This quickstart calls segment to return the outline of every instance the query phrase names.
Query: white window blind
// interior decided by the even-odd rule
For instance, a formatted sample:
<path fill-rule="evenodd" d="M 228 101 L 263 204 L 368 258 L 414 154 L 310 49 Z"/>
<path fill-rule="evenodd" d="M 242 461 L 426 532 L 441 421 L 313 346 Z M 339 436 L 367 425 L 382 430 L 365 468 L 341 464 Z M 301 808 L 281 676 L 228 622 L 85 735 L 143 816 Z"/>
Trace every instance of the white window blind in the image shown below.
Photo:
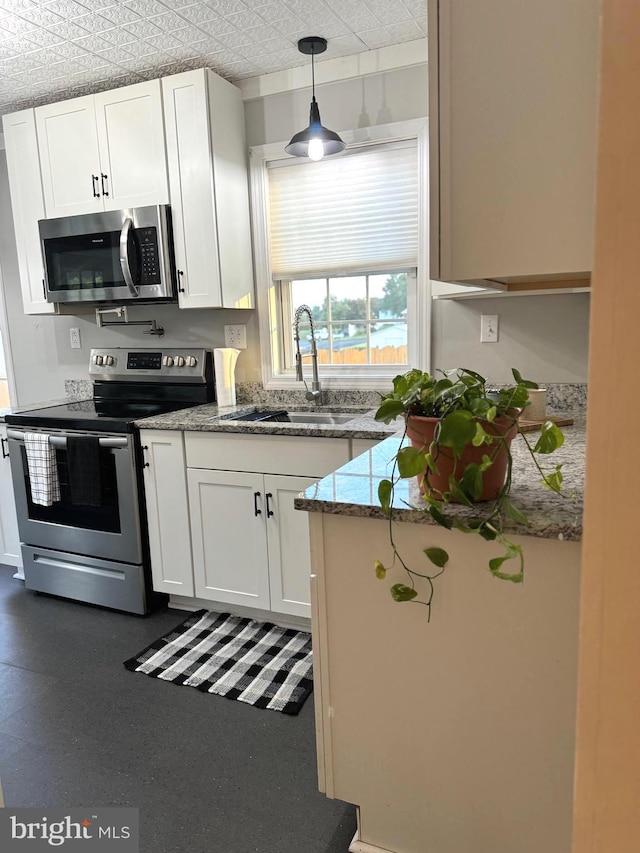
<path fill-rule="evenodd" d="M 376 147 L 313 163 L 305 161 L 278 161 L 268 164 L 269 187 L 271 268 L 274 279 L 306 276 L 331 270 L 349 272 L 367 269 L 383 270 L 416 266 L 418 251 L 418 161 L 415 140 L 397 145 Z"/>

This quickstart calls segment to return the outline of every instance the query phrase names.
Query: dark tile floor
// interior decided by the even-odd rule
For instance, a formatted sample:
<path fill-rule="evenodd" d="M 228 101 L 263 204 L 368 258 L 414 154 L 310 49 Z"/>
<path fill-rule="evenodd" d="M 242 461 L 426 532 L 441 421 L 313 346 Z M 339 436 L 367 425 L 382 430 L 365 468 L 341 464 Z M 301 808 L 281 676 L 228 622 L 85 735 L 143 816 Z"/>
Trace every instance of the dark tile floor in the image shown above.
<path fill-rule="evenodd" d="M 317 793 L 313 706 L 312 697 L 295 718 L 128 672 L 121 663 L 181 621 L 186 614 L 166 610 L 143 619 L 32 593 L 12 577 L 13 570 L 0 565 L 0 774 L 6 805 L 18 807 L 131 805 L 140 809 L 140 853 L 345 853 L 355 830 L 354 808 Z"/>

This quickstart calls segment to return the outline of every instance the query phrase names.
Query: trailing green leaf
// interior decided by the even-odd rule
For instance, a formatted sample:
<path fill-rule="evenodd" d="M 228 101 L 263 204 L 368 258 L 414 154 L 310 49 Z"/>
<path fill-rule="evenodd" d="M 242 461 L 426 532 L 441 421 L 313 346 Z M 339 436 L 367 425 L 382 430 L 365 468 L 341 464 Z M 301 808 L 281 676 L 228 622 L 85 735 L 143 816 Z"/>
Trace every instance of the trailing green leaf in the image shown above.
<path fill-rule="evenodd" d="M 402 415 L 405 409 L 403 402 L 401 400 L 387 399 L 381 403 L 375 415 L 375 420 L 383 422 L 387 424 L 396 419 L 401 415 Z"/>
<path fill-rule="evenodd" d="M 441 428 L 438 440 L 441 446 L 453 448 L 454 453 L 459 456 L 467 445 L 472 441 L 476 431 L 476 423 L 471 413 L 463 410 L 459 410 L 446 415 L 441 422 Z"/>
<path fill-rule="evenodd" d="M 381 507 L 386 515 L 390 515 L 393 489 L 393 485 L 391 481 L 386 479 L 380 481 L 378 488 L 378 497 Z"/>
<path fill-rule="evenodd" d="M 515 522 L 522 525 L 528 525 L 528 520 L 525 514 L 520 510 L 505 497 L 502 502 L 502 507 L 506 515 Z"/>
<path fill-rule="evenodd" d="M 540 435 L 536 444 L 533 449 L 535 453 L 548 454 L 553 452 L 559 448 L 564 442 L 564 435 L 558 426 L 551 421 L 546 421 L 542 426 Z"/>
<path fill-rule="evenodd" d="M 542 485 L 554 492 L 560 493 L 562 490 L 563 476 L 561 471 L 562 465 L 558 464 L 552 473 L 545 475 L 542 481 Z"/>
<path fill-rule="evenodd" d="M 424 552 L 428 559 L 437 567 L 443 569 L 446 565 L 449 559 L 449 554 L 443 549 L 438 547 L 424 548 Z"/>
<path fill-rule="evenodd" d="M 473 502 L 479 500 L 481 496 L 483 487 L 483 480 L 482 473 L 479 466 L 475 463 L 468 463 L 465 468 L 459 485 L 462 490 L 469 500 Z"/>
<path fill-rule="evenodd" d="M 423 449 L 411 446 L 407 446 L 399 450 L 396 457 L 398 465 L 398 470 L 400 477 L 404 479 L 417 476 L 425 471 L 427 464 L 426 454 Z"/>
<path fill-rule="evenodd" d="M 409 601 L 417 597 L 417 592 L 416 590 L 401 583 L 396 583 L 390 589 L 391 595 L 396 602 L 402 602 Z"/>
<path fill-rule="evenodd" d="M 375 574 L 378 579 L 384 579 L 386 576 L 387 570 L 381 561 L 375 559 L 374 564 Z"/>

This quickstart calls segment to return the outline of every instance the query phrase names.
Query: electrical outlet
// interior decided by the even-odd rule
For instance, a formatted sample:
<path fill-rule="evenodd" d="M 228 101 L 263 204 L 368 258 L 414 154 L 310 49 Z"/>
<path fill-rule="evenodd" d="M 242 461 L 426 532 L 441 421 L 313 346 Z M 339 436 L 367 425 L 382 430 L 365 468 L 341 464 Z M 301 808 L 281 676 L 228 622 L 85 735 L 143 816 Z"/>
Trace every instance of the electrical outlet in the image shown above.
<path fill-rule="evenodd" d="M 82 349 L 80 330 L 78 327 L 73 327 L 69 329 L 70 339 L 70 344 L 71 348 L 76 349 Z"/>
<path fill-rule="evenodd" d="M 480 342 L 498 342 L 499 322 L 499 315 L 495 314 L 496 315 L 481 314 L 481 329 Z"/>
<path fill-rule="evenodd" d="M 225 341 L 225 346 L 240 349 L 247 349 L 246 332 L 246 325 L 224 325 Z"/>

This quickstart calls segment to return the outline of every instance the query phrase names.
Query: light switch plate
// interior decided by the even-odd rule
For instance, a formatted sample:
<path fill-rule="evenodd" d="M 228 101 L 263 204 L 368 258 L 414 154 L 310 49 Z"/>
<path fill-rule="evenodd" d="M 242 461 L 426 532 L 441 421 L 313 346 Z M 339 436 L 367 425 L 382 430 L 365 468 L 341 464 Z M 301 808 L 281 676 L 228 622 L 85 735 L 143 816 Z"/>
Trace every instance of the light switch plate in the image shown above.
<path fill-rule="evenodd" d="M 247 349 L 246 329 L 246 325 L 241 324 L 237 325 L 224 325 L 225 341 L 225 346 L 230 347 L 234 347 L 238 349 Z"/>
<path fill-rule="evenodd" d="M 480 342 L 498 342 L 499 330 L 499 315 L 495 314 L 491 315 L 487 314 L 481 314 L 481 331 Z"/>

